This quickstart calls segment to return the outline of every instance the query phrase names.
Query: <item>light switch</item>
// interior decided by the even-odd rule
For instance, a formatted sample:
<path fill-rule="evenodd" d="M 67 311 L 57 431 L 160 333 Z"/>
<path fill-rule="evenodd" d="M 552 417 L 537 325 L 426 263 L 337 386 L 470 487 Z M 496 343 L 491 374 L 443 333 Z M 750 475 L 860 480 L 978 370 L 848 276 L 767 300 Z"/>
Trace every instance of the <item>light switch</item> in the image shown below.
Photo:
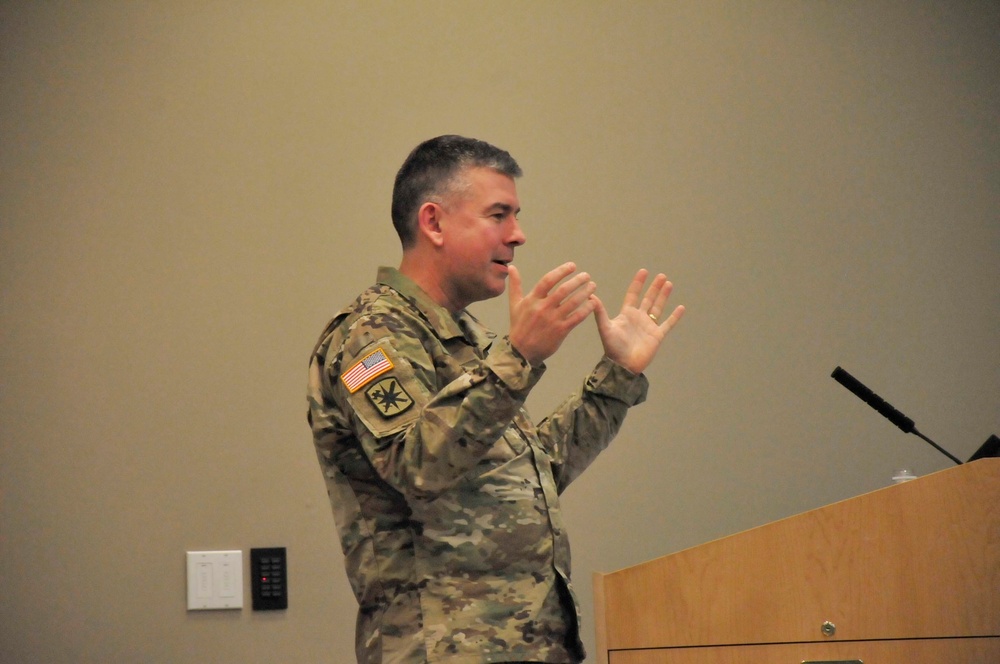
<path fill-rule="evenodd" d="M 242 558 L 242 551 L 187 551 L 187 609 L 192 610 L 243 609 Z"/>
<path fill-rule="evenodd" d="M 211 599 L 213 591 L 213 562 L 200 561 L 195 564 L 195 595 L 198 600 L 206 601 Z"/>

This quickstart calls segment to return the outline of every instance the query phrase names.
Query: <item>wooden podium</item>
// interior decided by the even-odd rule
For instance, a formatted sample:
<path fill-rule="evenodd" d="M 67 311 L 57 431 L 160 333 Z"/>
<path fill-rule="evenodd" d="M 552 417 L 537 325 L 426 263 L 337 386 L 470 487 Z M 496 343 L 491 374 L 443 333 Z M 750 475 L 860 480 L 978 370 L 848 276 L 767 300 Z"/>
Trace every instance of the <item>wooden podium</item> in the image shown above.
<path fill-rule="evenodd" d="M 613 573 L 594 575 L 595 611 L 599 664 L 798 664 L 802 662 L 886 664 L 1000 664 L 1000 458 L 982 459 L 800 514 Z"/>

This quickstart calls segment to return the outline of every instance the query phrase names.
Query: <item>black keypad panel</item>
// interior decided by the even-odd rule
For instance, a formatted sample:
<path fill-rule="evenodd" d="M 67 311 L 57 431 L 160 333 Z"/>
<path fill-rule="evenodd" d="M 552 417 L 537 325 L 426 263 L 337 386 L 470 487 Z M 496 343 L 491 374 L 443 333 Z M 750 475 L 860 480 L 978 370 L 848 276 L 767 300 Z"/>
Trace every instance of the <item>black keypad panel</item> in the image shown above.
<path fill-rule="evenodd" d="M 251 549 L 251 562 L 253 610 L 258 611 L 287 609 L 288 601 L 287 553 L 284 547 L 258 548 Z"/>

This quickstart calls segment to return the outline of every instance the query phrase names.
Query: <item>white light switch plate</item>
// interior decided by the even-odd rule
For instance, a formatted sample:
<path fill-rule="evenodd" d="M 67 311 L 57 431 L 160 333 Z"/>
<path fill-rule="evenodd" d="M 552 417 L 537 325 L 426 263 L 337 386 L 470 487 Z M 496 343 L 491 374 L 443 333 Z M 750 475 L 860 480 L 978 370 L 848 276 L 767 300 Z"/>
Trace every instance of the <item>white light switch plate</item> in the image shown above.
<path fill-rule="evenodd" d="M 187 551 L 187 606 L 189 610 L 243 609 L 243 578 L 242 551 Z"/>

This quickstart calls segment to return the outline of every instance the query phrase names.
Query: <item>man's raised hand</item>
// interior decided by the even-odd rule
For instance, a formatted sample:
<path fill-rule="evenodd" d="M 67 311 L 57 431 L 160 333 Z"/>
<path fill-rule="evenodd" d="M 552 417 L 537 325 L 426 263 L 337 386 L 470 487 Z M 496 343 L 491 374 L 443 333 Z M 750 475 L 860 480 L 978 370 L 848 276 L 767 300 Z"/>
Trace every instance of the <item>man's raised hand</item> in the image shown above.
<path fill-rule="evenodd" d="M 595 318 L 605 353 L 611 360 L 637 374 L 642 373 L 653 359 L 662 341 L 681 318 L 685 310 L 684 306 L 677 306 L 666 319 L 662 319 L 673 285 L 663 273 L 656 275 L 644 295 L 640 295 L 648 275 L 648 270 L 639 269 L 628 288 L 619 314 L 611 319 L 603 304 L 595 294 L 590 297 L 595 304 Z"/>
<path fill-rule="evenodd" d="M 520 274 L 515 266 L 509 265 L 510 342 L 515 349 L 533 365 L 538 365 L 555 353 L 570 332 L 599 306 L 599 301 L 592 295 L 597 287 L 586 272 L 573 274 L 576 270 L 575 263 L 567 262 L 544 275 L 530 292 L 523 294 Z"/>

